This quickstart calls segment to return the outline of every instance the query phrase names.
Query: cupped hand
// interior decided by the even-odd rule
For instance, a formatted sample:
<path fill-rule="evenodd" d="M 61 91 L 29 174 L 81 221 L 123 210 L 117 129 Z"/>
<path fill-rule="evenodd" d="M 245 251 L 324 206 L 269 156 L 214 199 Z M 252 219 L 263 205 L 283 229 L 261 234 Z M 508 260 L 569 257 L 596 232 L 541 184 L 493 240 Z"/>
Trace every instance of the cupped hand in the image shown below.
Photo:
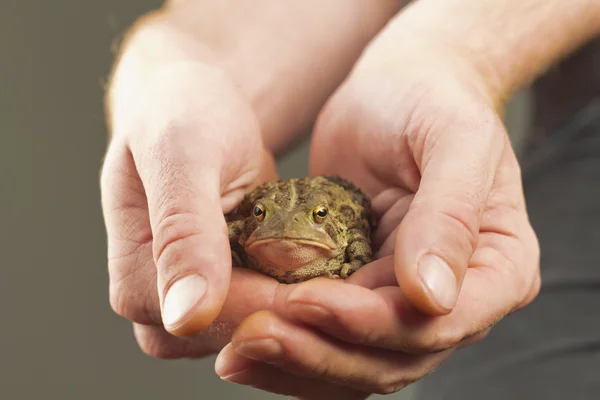
<path fill-rule="evenodd" d="M 540 286 L 538 242 L 527 217 L 519 166 L 498 110 L 501 101 L 463 57 L 446 46 L 424 43 L 398 52 L 398 42 L 380 41 L 372 46 L 320 114 L 311 148 L 311 174 L 338 174 L 361 186 L 372 199 L 380 220 L 374 236 L 377 260 L 358 271 L 346 283 L 318 279 L 296 286 L 273 310 L 257 313 L 246 319 L 234 333 L 232 343 L 221 352 L 216 371 L 230 381 L 259 387 L 265 390 L 311 398 L 367 398 L 370 393 L 392 393 L 430 372 L 456 349 L 481 339 L 498 320 L 534 300 Z M 332 384 L 340 390 L 347 397 L 331 395 Z"/>
<path fill-rule="evenodd" d="M 135 93 L 135 104 L 129 106 L 126 118 L 116 106 L 111 111 L 118 116 L 103 167 L 101 181 L 103 211 L 107 230 L 111 306 L 118 314 L 137 324 L 136 330 L 141 346 L 166 356 L 175 356 L 184 349 L 156 350 L 154 343 L 158 340 L 178 341 L 175 336 L 188 336 L 202 331 L 212 324 L 221 311 L 227 295 L 231 277 L 231 256 L 224 214 L 232 210 L 246 192 L 259 183 L 276 177 L 273 158 L 263 145 L 259 125 L 251 107 L 226 75 L 218 69 L 199 63 L 171 63 L 154 71 L 145 81 L 142 91 Z M 179 341 L 189 346 L 189 337 Z M 201 346 L 210 346 L 205 340 Z"/>

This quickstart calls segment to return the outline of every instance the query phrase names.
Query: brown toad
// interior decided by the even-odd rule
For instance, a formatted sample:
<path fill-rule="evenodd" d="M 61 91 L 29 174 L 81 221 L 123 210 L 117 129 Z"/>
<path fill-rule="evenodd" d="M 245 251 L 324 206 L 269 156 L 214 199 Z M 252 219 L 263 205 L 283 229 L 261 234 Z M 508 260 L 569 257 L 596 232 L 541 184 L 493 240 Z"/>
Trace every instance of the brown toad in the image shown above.
<path fill-rule="evenodd" d="M 327 276 L 331 278 L 346 278 L 372 259 L 371 241 L 372 217 L 370 201 L 362 191 L 343 178 L 319 176 L 266 182 L 246 195 L 237 209 L 227 216 L 232 255 L 234 265 L 251 268 L 273 277 L 283 283 L 296 283 L 320 276 Z"/>

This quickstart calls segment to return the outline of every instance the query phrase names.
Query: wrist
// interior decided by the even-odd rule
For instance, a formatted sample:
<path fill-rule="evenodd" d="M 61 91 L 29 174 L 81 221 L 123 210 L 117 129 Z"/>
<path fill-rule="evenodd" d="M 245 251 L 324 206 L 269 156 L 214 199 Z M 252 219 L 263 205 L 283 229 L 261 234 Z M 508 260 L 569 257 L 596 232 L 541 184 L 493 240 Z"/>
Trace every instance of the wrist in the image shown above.
<path fill-rule="evenodd" d="M 158 14 L 141 19 L 137 27 L 132 29 L 122 47 L 111 77 L 106 99 L 106 111 L 112 132 L 125 129 L 136 116 L 140 105 L 160 87 L 169 86 L 170 95 L 177 97 L 176 102 L 181 103 L 185 93 L 194 86 L 199 95 L 207 91 L 201 85 L 220 86 L 229 92 L 233 90 L 255 110 L 262 107 L 263 90 L 272 95 L 277 88 L 260 75 L 275 75 L 284 80 L 282 74 L 269 73 L 267 67 L 258 71 L 246 70 L 235 75 L 228 69 L 219 49 L 193 35 L 172 24 L 164 14 Z M 280 118 L 277 114 L 263 113 L 259 119 L 266 147 L 271 150 L 277 147 L 277 137 L 269 133 L 268 126 L 273 123 L 273 118 Z M 166 107 L 165 113 L 172 112 Z"/>
<path fill-rule="evenodd" d="M 163 21 L 161 14 L 156 12 L 139 19 L 135 26 L 130 29 L 120 46 L 107 87 L 105 105 L 110 134 L 114 135 L 120 131 L 124 131 L 138 112 L 140 106 L 153 90 L 152 85 L 161 80 L 167 79 L 173 86 L 177 86 L 179 81 L 185 78 L 178 69 L 187 67 L 188 71 L 195 67 L 203 75 L 208 71 L 216 75 L 220 71 L 214 67 L 214 56 L 207 47 L 198 42 L 193 42 L 179 31 Z"/>
<path fill-rule="evenodd" d="M 431 48 L 459 57 L 465 66 L 476 74 L 482 85 L 482 89 L 490 98 L 493 103 L 501 107 L 512 94 L 529 83 L 558 61 L 600 33 L 600 3 L 594 0 L 575 0 L 571 1 L 551 0 L 514 0 L 508 7 L 505 1 L 493 0 L 482 0 L 475 3 L 469 0 L 421 0 L 408 7 L 395 18 L 380 36 L 396 46 L 414 48 L 416 54 L 427 52 Z M 416 47 L 425 42 L 429 48 L 420 50 Z"/>
<path fill-rule="evenodd" d="M 139 92 L 133 84 L 143 84 L 144 76 L 162 65 L 174 62 L 196 62 L 210 65 L 227 73 L 250 104 L 257 115 L 267 148 L 279 152 L 309 128 L 322 105 L 343 79 L 368 41 L 398 9 L 397 1 L 381 0 L 376 5 L 360 2 L 348 4 L 345 0 L 330 1 L 325 5 L 316 1 L 291 2 L 287 7 L 263 4 L 259 7 L 251 3 L 229 0 L 231 7 L 221 6 L 215 2 L 197 0 L 184 2 L 173 2 L 161 11 L 141 20 L 132 32 L 113 75 L 109 96 L 109 108 L 113 110 L 112 99 L 125 98 Z"/>

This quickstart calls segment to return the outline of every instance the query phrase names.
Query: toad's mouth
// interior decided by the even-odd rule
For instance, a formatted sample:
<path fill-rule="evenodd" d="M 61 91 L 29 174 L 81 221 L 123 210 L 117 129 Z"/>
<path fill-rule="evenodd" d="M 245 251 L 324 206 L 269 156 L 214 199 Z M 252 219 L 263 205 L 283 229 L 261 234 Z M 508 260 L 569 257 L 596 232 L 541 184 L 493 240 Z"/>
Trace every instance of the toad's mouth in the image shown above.
<path fill-rule="evenodd" d="M 290 242 L 300 246 L 308 246 L 317 247 L 328 250 L 335 250 L 335 245 L 332 243 L 326 243 L 319 241 L 310 239 L 293 237 L 277 237 L 275 238 L 267 238 L 255 239 L 247 241 L 246 245 L 246 249 L 248 250 L 255 246 L 268 245 L 276 245 L 281 242 Z"/>
<path fill-rule="evenodd" d="M 337 249 L 333 244 L 325 243 L 318 241 L 304 238 L 282 237 L 276 238 L 263 238 L 254 240 L 246 244 L 246 250 L 247 254 L 254 258 L 263 266 L 276 269 L 281 272 L 291 271 L 305 266 L 323 263 L 337 255 Z"/>

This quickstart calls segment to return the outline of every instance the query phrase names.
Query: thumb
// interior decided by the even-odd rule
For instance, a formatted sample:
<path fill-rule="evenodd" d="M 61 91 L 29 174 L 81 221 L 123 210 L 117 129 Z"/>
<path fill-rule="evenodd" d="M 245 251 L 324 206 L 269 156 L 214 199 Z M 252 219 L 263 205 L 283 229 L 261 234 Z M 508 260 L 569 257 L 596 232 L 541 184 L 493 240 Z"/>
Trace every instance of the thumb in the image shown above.
<path fill-rule="evenodd" d="M 227 296 L 231 275 L 231 253 L 223 207 L 229 207 L 242 197 L 246 189 L 254 183 L 263 167 L 263 150 L 258 123 L 251 109 L 232 87 L 208 80 L 207 73 L 183 74 L 170 73 L 164 84 L 147 96 L 149 100 L 140 107 L 145 117 L 140 134 L 130 138 L 130 147 L 148 202 L 156 276 L 148 276 L 149 283 L 156 279 L 163 323 L 167 331 L 176 336 L 190 336 L 207 328 L 219 314 Z"/>
<path fill-rule="evenodd" d="M 185 156 L 176 149 L 180 146 L 169 144 L 141 164 L 140 173 L 146 192 L 152 230 L 152 240 L 162 318 L 166 330 L 178 336 L 195 334 L 209 326 L 219 313 L 226 298 L 231 274 L 231 259 L 225 219 L 223 214 L 220 196 L 219 170 L 196 160 L 186 160 Z"/>
<path fill-rule="evenodd" d="M 483 214 L 505 143 L 502 123 L 496 117 L 485 121 L 474 119 L 464 123 L 454 123 L 450 126 L 446 125 L 443 133 L 433 140 L 431 136 L 438 133 L 432 129 L 426 141 L 432 144 L 429 149 L 425 148 L 421 158 L 421 179 L 418 190 L 404 219 L 400 224 L 396 240 L 395 269 L 398 284 L 409 301 L 419 310 L 431 315 L 441 315 L 449 313 L 455 305 L 471 258 L 476 248 Z"/>

